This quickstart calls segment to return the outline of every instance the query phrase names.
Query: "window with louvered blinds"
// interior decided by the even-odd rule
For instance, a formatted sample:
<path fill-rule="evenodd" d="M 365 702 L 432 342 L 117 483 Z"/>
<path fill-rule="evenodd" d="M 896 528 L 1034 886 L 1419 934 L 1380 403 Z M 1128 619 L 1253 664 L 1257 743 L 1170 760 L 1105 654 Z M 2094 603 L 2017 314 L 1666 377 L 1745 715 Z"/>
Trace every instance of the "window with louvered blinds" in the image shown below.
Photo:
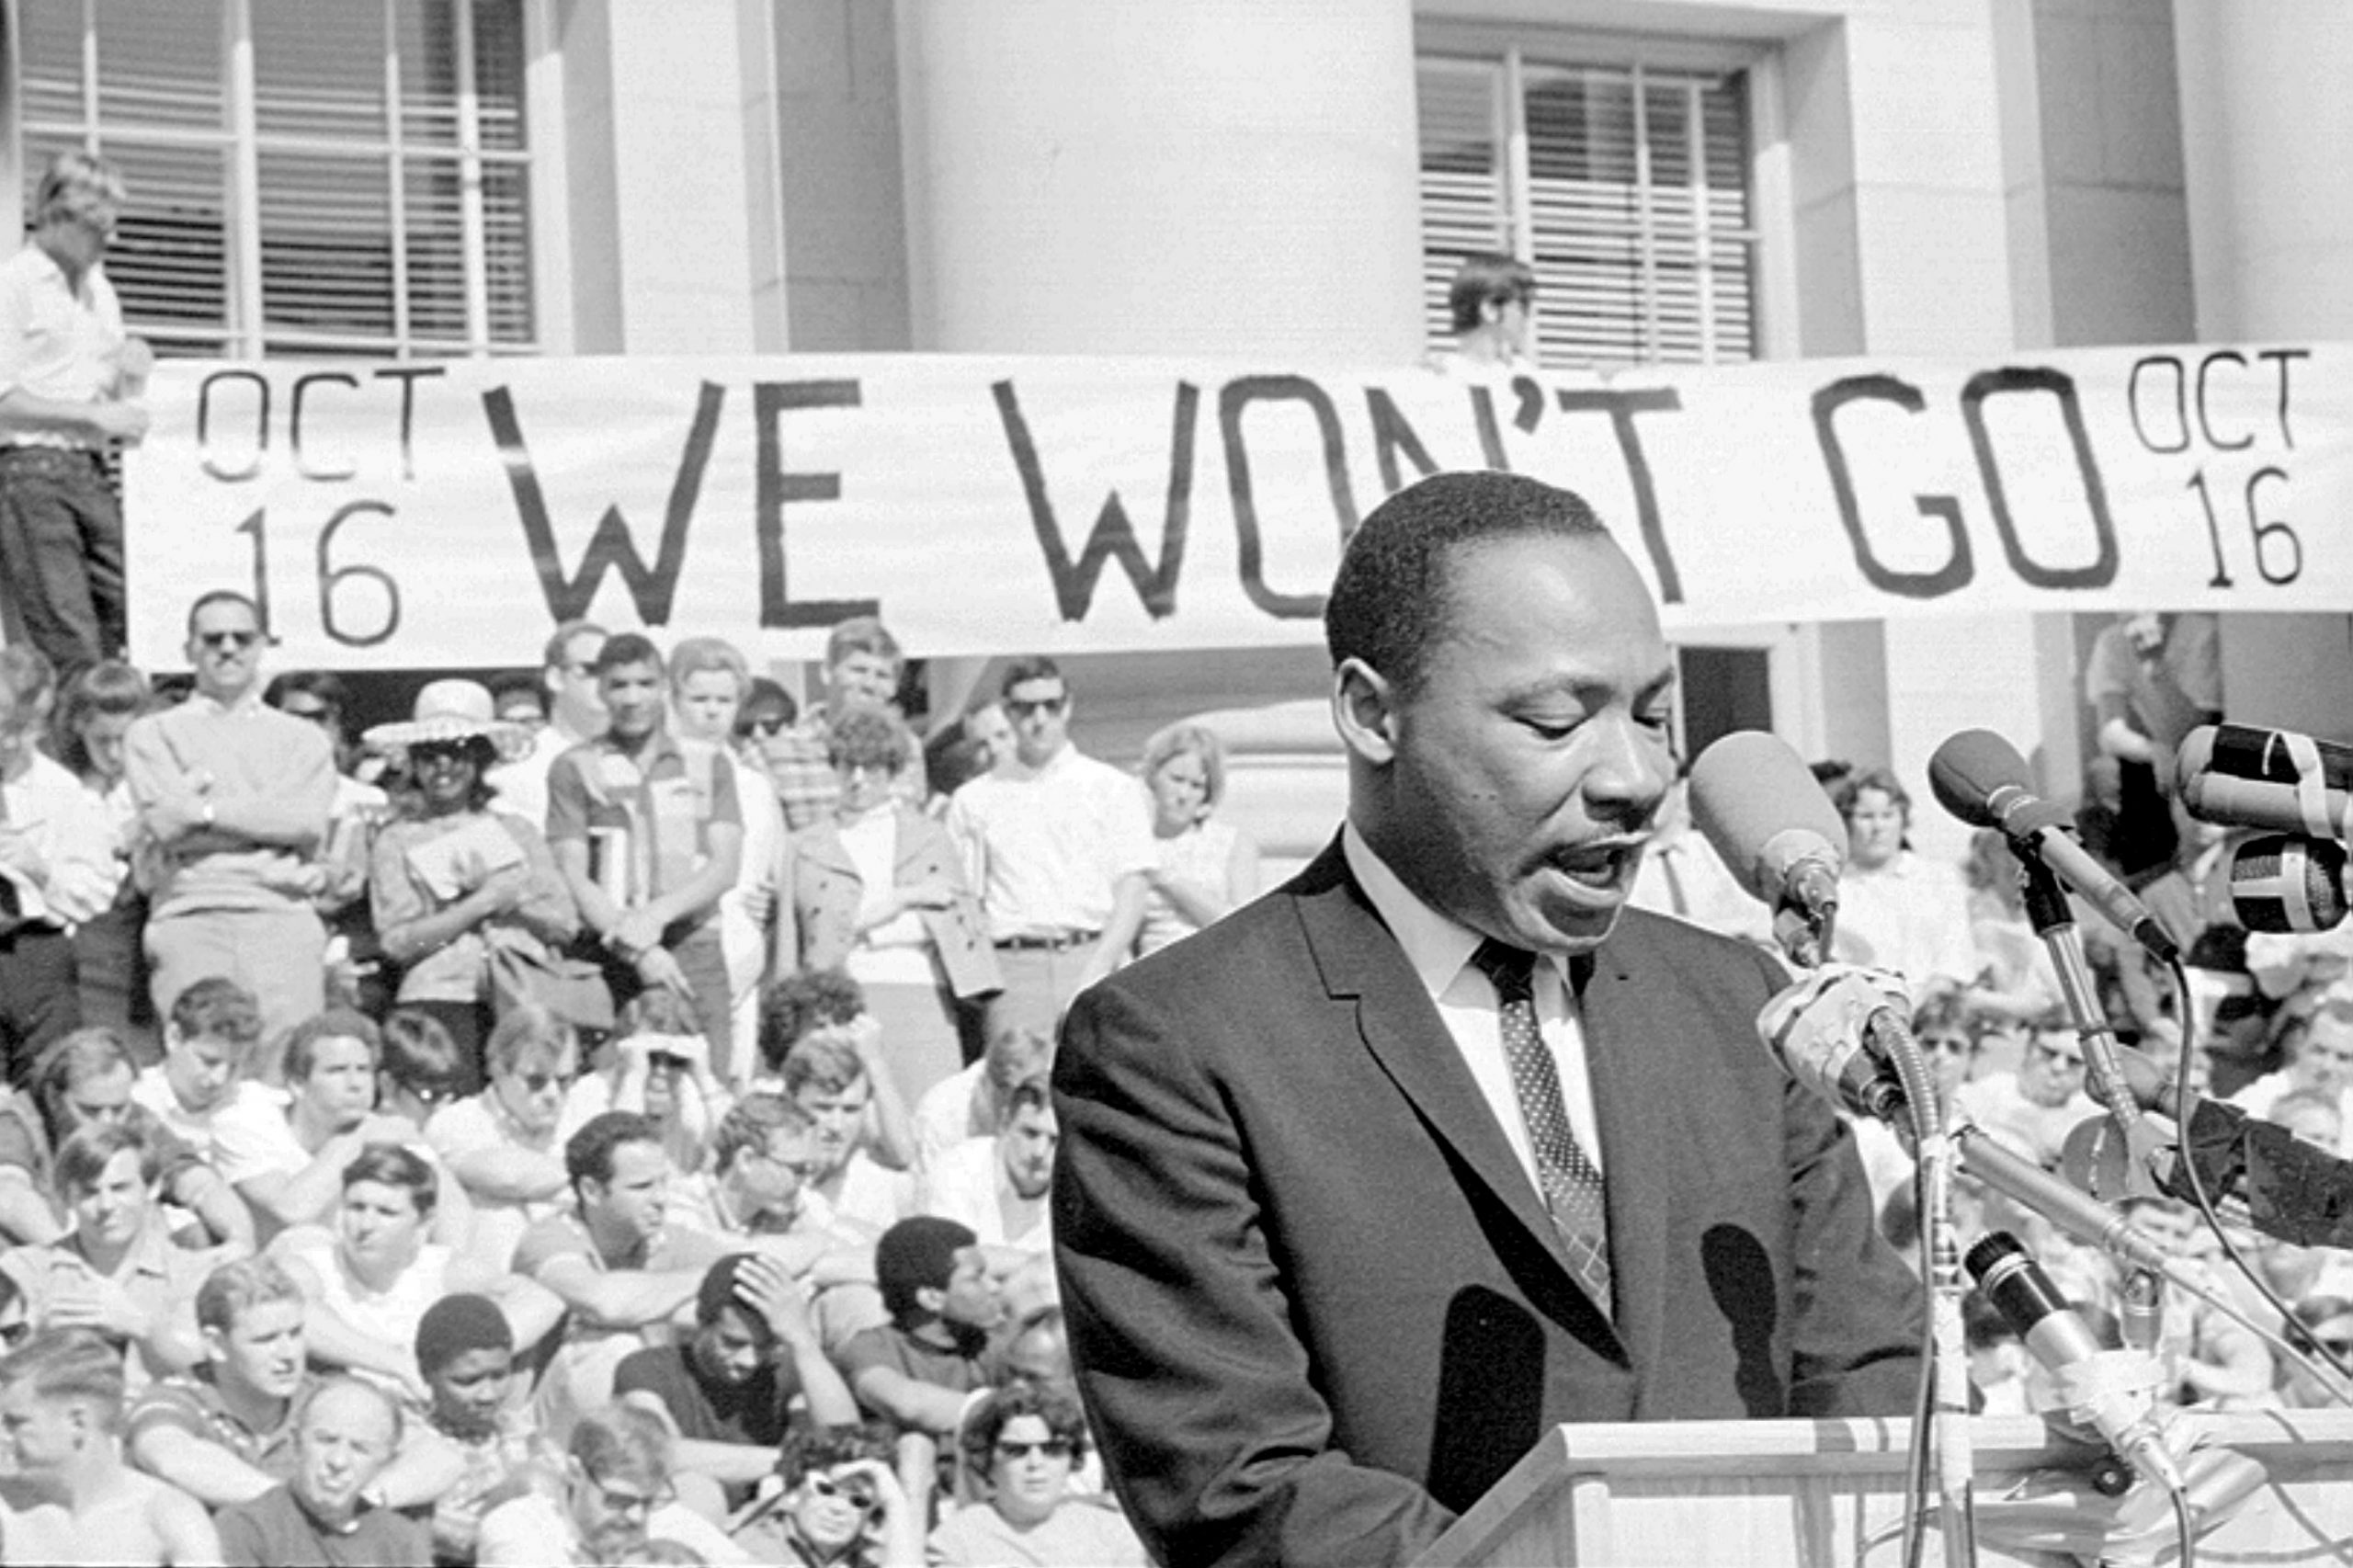
<path fill-rule="evenodd" d="M 49 0 L 20 7 L 19 95 L 27 197 L 51 154 L 66 146 L 92 146 L 122 167 L 130 194 L 107 266 L 132 326 L 167 352 L 239 355 L 441 355 L 526 351 L 535 347 L 521 0 Z"/>
<path fill-rule="evenodd" d="M 1529 262 L 1538 276 L 1539 358 L 1551 367 L 1736 362 L 1755 357 L 1755 252 L 1745 74 L 1586 63 L 1509 48 L 1491 54 L 1423 52 L 1417 65 L 1424 296 L 1429 344 L 1438 349 L 1452 342 L 1447 292 L 1461 256 L 1475 250 L 1506 253 Z"/>

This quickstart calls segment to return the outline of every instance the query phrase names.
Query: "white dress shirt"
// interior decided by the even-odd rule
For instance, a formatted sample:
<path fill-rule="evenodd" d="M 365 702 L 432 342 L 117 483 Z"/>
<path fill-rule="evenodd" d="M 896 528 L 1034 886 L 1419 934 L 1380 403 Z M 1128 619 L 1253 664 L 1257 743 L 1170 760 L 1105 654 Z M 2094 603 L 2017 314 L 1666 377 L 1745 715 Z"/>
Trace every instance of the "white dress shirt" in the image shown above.
<path fill-rule="evenodd" d="M 1349 822 L 1343 829 L 1343 847 L 1350 869 L 1412 966 L 1540 1198 L 1544 1189 L 1502 1040 L 1499 1004 L 1493 983 L 1469 961 L 1483 938 L 1430 907 L 1402 883 Z M 1586 1060 L 1586 1042 L 1563 957 L 1541 953 L 1531 978 L 1540 1033 L 1556 1066 L 1568 1119 L 1580 1146 L 1597 1170 L 1604 1168 Z"/>

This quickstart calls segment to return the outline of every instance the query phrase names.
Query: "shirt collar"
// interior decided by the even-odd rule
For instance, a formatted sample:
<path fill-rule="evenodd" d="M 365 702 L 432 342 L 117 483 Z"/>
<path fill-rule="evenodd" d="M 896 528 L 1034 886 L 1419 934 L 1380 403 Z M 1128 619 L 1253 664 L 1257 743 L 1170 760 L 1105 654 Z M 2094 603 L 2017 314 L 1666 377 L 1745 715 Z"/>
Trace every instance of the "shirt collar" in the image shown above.
<path fill-rule="evenodd" d="M 166 1278 L 168 1273 L 165 1250 L 171 1244 L 152 1218 L 127 1249 L 116 1277 L 128 1273 L 144 1274 L 157 1278 Z M 78 1230 L 63 1239 L 60 1244 L 85 1262 L 89 1262 L 83 1235 Z"/>
<path fill-rule="evenodd" d="M 249 716 L 264 708 L 260 687 L 249 688 L 233 702 L 224 703 L 201 690 L 191 690 L 186 699 L 188 704 L 200 705 L 217 714 L 238 716 Z"/>
<path fill-rule="evenodd" d="M 1466 967 L 1483 940 L 1480 935 L 1431 907 L 1404 883 L 1361 835 L 1352 821 L 1346 821 L 1342 830 L 1342 846 L 1349 869 L 1402 949 L 1421 983 L 1434 1001 L 1443 994 Z M 1570 983 L 1566 960 L 1557 954 L 1539 954 L 1540 960 L 1554 967 L 1565 988 Z"/>
<path fill-rule="evenodd" d="M 634 757 L 641 765 L 642 771 L 650 775 L 653 764 L 665 756 L 683 756 L 678 740 L 665 723 L 658 728 L 642 749 L 634 754 Z M 595 744 L 607 753 L 617 756 L 630 755 L 608 729 L 596 737 Z"/>

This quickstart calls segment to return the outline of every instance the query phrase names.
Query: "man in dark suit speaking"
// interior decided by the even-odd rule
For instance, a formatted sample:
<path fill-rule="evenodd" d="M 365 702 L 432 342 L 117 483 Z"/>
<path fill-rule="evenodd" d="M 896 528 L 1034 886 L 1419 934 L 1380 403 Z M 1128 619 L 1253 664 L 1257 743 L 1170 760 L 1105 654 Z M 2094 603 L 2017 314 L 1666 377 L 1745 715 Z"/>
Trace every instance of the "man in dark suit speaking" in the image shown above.
<path fill-rule="evenodd" d="M 1154 1555 L 1169 1562 L 1373 1563 L 1411 1558 L 1557 1422 L 1904 1413 L 1916 1375 L 1917 1284 L 1877 1238 L 1852 1142 L 1829 1111 L 1784 1077 L 1755 1037 L 1754 1016 L 1785 979 L 1765 954 L 1624 904 L 1669 768 L 1672 663 L 1643 581 L 1580 498 L 1511 474 L 1431 477 L 1379 506 L 1349 541 L 1326 610 L 1336 724 L 1349 758 L 1349 817 L 1337 840 L 1286 887 L 1080 995 L 1068 1016 L 1054 1077 L 1063 1136 L 1052 1213 L 1073 1347 L 1112 1482 Z"/>

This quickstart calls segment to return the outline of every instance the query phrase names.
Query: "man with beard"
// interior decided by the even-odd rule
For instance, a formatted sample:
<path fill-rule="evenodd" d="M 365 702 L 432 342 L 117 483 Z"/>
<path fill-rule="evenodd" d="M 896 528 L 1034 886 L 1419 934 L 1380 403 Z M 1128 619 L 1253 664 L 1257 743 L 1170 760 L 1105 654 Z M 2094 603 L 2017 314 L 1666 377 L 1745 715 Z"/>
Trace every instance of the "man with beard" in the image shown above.
<path fill-rule="evenodd" d="M 678 1436 L 676 1467 L 708 1476 L 723 1485 L 731 1510 L 749 1500 L 754 1484 L 775 1469 L 777 1449 L 790 1423 L 790 1405 L 797 1393 L 806 1401 L 807 1419 L 824 1427 L 857 1422 L 858 1403 L 825 1356 L 810 1320 L 804 1293 L 779 1261 L 745 1252 L 723 1258 L 708 1271 L 697 1296 L 696 1330 L 688 1343 L 649 1346 L 623 1358 L 615 1375 L 614 1393 L 622 1403 L 642 1403 L 667 1415 Z"/>
<path fill-rule="evenodd" d="M 1053 1193 L 1057 1259 L 1082 1390 L 1119 1496 L 1158 1561 L 1402 1561 L 1415 1557 L 1559 1422 L 1901 1414 L 1917 1376 L 1918 1283 L 1874 1233 L 1863 1171 L 1834 1111 L 1786 1076 L 1756 1041 L 1755 1018 L 1787 979 L 1766 953 L 1626 904 L 1669 773 L 1674 665 L 1644 578 L 1581 498 L 1518 475 L 1486 472 L 1432 476 L 1384 501 L 1349 539 L 1325 608 L 1334 722 L 1348 758 L 1348 815 L 1334 843 L 1284 888 L 1079 994 L 1065 1024 L 1053 1077 L 1063 1136 Z"/>
<path fill-rule="evenodd" d="M 214 1508 L 253 1499 L 293 1474 L 293 1415 L 298 1397 L 312 1382 L 305 1369 L 304 1301 L 298 1284 L 272 1259 L 245 1259 L 218 1267 L 197 1293 L 196 1312 L 205 1358 L 193 1371 L 155 1383 L 132 1404 L 126 1417 L 126 1447 L 136 1464 Z"/>
<path fill-rule="evenodd" d="M 950 1220 L 917 1215 L 891 1227 L 876 1246 L 876 1277 L 890 1323 L 855 1334 L 841 1347 L 837 1360 L 861 1406 L 904 1431 L 922 1431 L 944 1439 L 955 1432 L 968 1394 L 988 1383 L 982 1358 L 991 1331 L 1006 1315 L 984 1254 L 970 1229 Z"/>
<path fill-rule="evenodd" d="M 335 1376 L 309 1392 L 297 1416 L 297 1465 L 293 1478 L 250 1501 L 222 1509 L 218 1523 L 225 1561 L 256 1568 L 305 1568 L 326 1563 L 337 1568 L 411 1568 L 430 1560 L 426 1526 L 393 1510 L 370 1505 L 368 1490 L 395 1453 L 402 1434 L 403 1417 L 391 1395 L 358 1379 Z"/>

